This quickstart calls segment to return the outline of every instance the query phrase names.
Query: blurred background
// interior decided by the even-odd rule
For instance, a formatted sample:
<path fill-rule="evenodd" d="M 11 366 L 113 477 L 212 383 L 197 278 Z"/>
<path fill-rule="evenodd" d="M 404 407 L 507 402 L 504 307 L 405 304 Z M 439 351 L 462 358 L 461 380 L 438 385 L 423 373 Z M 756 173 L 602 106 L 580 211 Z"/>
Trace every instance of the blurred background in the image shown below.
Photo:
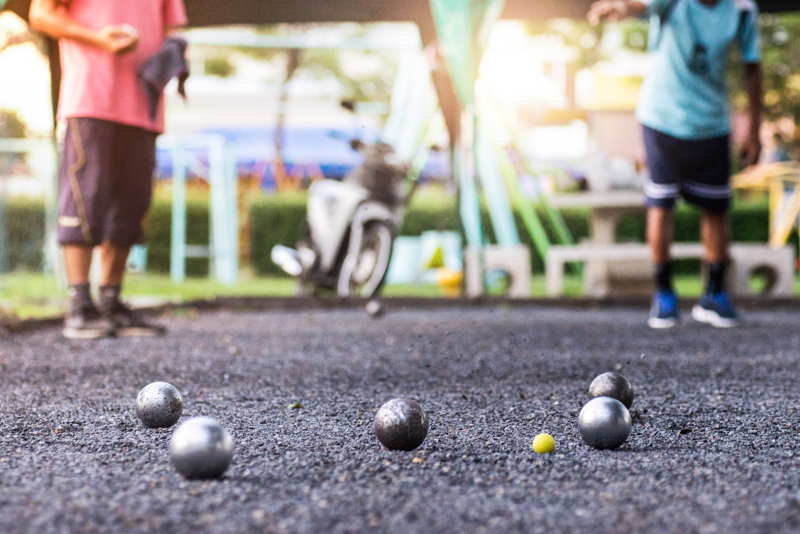
<path fill-rule="evenodd" d="M 268 258 L 273 244 L 293 244 L 301 237 L 307 187 L 320 178 L 340 179 L 361 161 L 350 140 L 374 141 L 386 122 L 396 78 L 404 58 L 422 50 L 417 26 L 405 23 L 375 24 L 322 24 L 216 27 L 183 31 L 188 42 L 192 75 L 187 84 L 188 101 L 184 102 L 168 87 L 166 135 L 158 151 L 157 185 L 153 208 L 147 222 L 147 244 L 132 253 L 126 297 L 141 304 L 229 295 L 293 295 L 295 286 Z M 513 130 L 519 149 L 534 168 L 522 189 L 535 206 L 541 196 L 577 191 L 638 191 L 646 173 L 635 110 L 640 86 L 647 69 L 647 23 L 635 21 L 595 28 L 576 20 L 554 20 L 538 23 L 499 21 L 491 36 L 480 72 L 480 85 Z M 47 229 L 52 212 L 54 153 L 49 70 L 43 44 L 13 13 L 0 13 L 0 275 L 0 315 L 19 318 L 48 316 L 60 312 L 64 293 Z M 228 156 L 235 161 L 238 248 L 235 278 L 220 279 L 211 274 L 207 258 L 187 257 L 184 279 L 172 271 L 174 140 L 210 138 L 223 139 Z M 800 14 L 761 16 L 764 57 L 766 121 L 762 132 L 765 164 L 800 159 Z M 421 186 L 412 201 L 401 235 L 421 239 L 430 231 L 445 235 L 460 231 L 444 120 L 437 116 L 426 140 L 433 149 L 421 173 Z M 199 140 L 188 168 L 185 213 L 186 244 L 207 246 L 210 232 L 211 163 Z M 442 296 L 459 294 L 435 276 L 423 251 L 409 252 L 396 249 L 385 295 Z M 734 241 L 767 242 L 771 215 L 766 190 L 741 189 L 732 218 Z M 560 212 L 576 241 L 589 235 L 589 209 L 565 206 Z M 730 67 L 735 139 L 745 98 L 740 82 L 741 63 L 734 59 Z M 698 213 L 683 206 L 678 212 L 677 240 L 697 241 Z M 642 216 L 630 215 L 620 220 L 616 230 L 619 241 L 643 241 L 644 232 Z M 678 291 L 690 295 L 701 291 L 697 270 L 687 267 L 678 279 Z M 532 295 L 544 295 L 543 259 L 532 253 Z M 580 273 L 569 272 L 564 291 L 567 296 L 583 295 Z M 461 258 L 453 258 L 448 267 L 460 270 Z"/>

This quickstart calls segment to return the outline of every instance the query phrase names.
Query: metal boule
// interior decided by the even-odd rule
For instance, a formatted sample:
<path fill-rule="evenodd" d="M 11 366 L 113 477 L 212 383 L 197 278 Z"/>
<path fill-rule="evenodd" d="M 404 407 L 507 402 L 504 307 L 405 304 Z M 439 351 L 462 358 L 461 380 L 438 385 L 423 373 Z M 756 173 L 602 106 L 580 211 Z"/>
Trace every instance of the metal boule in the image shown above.
<path fill-rule="evenodd" d="M 395 398 L 383 404 L 376 414 L 374 422 L 374 431 L 379 441 L 388 449 L 410 451 L 420 446 L 426 437 L 429 425 L 428 419 L 419 403 L 414 400 L 405 398 Z"/>
<path fill-rule="evenodd" d="M 209 479 L 221 477 L 230 465 L 233 455 L 233 440 L 230 434 L 216 419 L 209 417 L 194 417 L 180 424 L 172 435 L 169 448 L 171 461 L 175 468 L 185 477 L 189 479 Z"/>
<path fill-rule="evenodd" d="M 373 299 L 368 301 L 365 307 L 365 309 L 369 316 L 376 319 L 382 317 L 384 313 L 384 309 L 382 304 L 378 299 Z"/>
<path fill-rule="evenodd" d="M 166 382 L 153 382 L 141 389 L 137 396 L 136 405 L 136 414 L 145 426 L 152 428 L 170 427 L 176 423 L 182 414 L 183 406 L 182 395 L 176 387 Z"/>
<path fill-rule="evenodd" d="M 629 411 L 619 400 L 606 396 L 594 398 L 585 404 L 578 415 L 578 427 L 583 440 L 589 445 L 598 449 L 616 449 L 626 441 L 630 433 L 632 424 Z"/>
<path fill-rule="evenodd" d="M 602 396 L 610 397 L 618 400 L 624 404 L 629 409 L 634 401 L 634 391 L 629 381 L 621 374 L 614 372 L 607 372 L 599 375 L 591 382 L 588 392 L 590 397 L 594 398 Z"/>

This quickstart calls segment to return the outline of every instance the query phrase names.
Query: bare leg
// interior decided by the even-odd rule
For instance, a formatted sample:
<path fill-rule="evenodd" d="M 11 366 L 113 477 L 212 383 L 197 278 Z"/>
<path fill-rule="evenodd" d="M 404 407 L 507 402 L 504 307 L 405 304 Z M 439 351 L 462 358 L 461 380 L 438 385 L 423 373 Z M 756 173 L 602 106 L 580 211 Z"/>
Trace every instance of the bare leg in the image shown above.
<path fill-rule="evenodd" d="M 69 286 L 88 283 L 92 257 L 92 252 L 93 248 L 91 246 L 75 245 L 64 245 L 62 248 L 65 264 L 67 279 Z"/>
<path fill-rule="evenodd" d="M 705 258 L 708 266 L 705 294 L 693 309 L 692 314 L 696 320 L 718 327 L 732 327 L 738 325 L 738 315 L 725 294 L 725 283 L 727 264 L 729 257 L 729 234 L 727 214 L 705 211 L 702 216 L 701 230 L 705 251 Z"/>
<path fill-rule="evenodd" d="M 728 226 L 728 218 L 726 213 L 718 213 L 706 211 L 702 214 L 701 226 L 701 230 L 705 251 L 705 259 L 709 264 L 722 263 L 726 262 L 728 258 L 729 233 Z"/>
<path fill-rule="evenodd" d="M 647 214 L 647 238 L 651 251 L 651 256 L 654 269 L 654 280 L 657 292 L 653 302 L 648 321 L 649 326 L 653 328 L 672 328 L 678 324 L 679 314 L 677 300 L 673 289 L 670 256 L 670 250 L 673 237 L 673 208 L 659 207 L 649 207 Z"/>
<path fill-rule="evenodd" d="M 125 270 L 130 247 L 126 246 L 119 246 L 107 241 L 100 244 L 100 256 L 101 268 L 99 281 L 101 286 L 121 286 Z"/>
<path fill-rule="evenodd" d="M 651 249 L 651 256 L 653 264 L 657 265 L 667 263 L 670 259 L 670 248 L 673 237 L 673 209 L 658 207 L 649 207 L 647 213 L 647 240 Z"/>

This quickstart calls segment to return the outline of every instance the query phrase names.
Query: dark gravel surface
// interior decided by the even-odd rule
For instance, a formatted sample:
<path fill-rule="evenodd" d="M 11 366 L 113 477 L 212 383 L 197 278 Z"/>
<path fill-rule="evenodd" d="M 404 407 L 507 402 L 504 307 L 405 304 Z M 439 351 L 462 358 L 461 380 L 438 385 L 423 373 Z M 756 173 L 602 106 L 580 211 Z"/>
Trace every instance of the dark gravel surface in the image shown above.
<path fill-rule="evenodd" d="M 620 532 L 797 532 L 800 527 L 799 391 L 800 313 L 752 311 L 747 327 L 725 332 L 691 324 L 671 333 L 646 330 L 642 310 L 598 310 L 473 308 L 469 309 L 396 311 L 375 322 L 359 311 L 182 313 L 166 319 L 172 333 L 164 339 L 64 342 L 56 329 L 0 338 L 0 532 L 316 532 Z M 236 440 L 234 462 L 223 481 L 184 481 L 170 466 L 166 449 L 171 430 L 149 430 L 138 424 L 133 411 L 137 390 L 154 379 L 172 382 L 183 391 L 187 415 L 212 415 L 224 423 Z M 582 444 L 574 421 L 592 377 L 605 370 L 620 370 L 636 388 L 631 439 L 618 451 L 595 451 Z M 383 402 L 399 394 L 418 398 L 431 418 L 430 435 L 419 450 L 408 453 L 383 451 L 371 432 L 372 415 Z M 555 454 L 539 456 L 530 451 L 531 438 L 539 432 L 551 432 L 559 443 Z"/>

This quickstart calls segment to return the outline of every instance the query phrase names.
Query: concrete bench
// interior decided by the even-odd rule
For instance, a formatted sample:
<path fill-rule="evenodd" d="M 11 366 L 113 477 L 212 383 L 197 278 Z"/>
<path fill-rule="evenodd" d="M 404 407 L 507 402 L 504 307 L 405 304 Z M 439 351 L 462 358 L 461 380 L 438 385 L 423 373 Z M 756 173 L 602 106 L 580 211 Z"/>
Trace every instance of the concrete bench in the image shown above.
<path fill-rule="evenodd" d="M 730 250 L 731 262 L 727 284 L 732 294 L 743 295 L 753 295 L 749 280 L 756 272 L 764 272 L 768 282 L 764 293 L 773 296 L 791 296 L 794 291 L 794 272 L 795 260 L 793 247 L 787 246 L 776 249 L 764 244 L 733 243 Z M 632 243 L 600 244 L 585 243 L 572 246 L 550 246 L 546 263 L 546 290 L 549 297 L 563 294 L 564 267 L 567 262 L 583 262 L 629 264 L 633 267 L 630 277 L 634 279 L 650 279 L 652 270 L 649 264 L 650 252 L 646 244 Z M 612 292 L 606 273 L 586 273 L 585 285 L 586 293 L 593 296 L 606 296 Z M 704 249 L 701 243 L 674 243 L 671 250 L 673 259 L 699 259 L 703 257 Z"/>

